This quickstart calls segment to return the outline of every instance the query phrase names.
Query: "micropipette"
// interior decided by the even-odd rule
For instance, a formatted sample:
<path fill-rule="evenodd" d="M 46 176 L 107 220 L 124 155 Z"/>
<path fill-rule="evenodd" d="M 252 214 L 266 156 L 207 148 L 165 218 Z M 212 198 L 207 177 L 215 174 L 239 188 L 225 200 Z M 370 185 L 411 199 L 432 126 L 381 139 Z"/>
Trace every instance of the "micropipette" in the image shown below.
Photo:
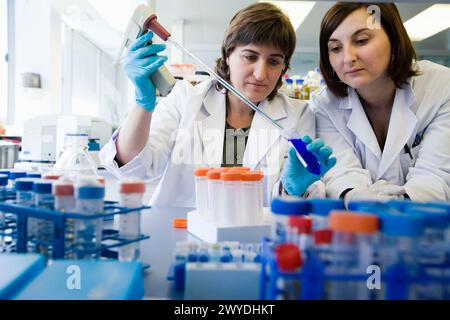
<path fill-rule="evenodd" d="M 293 134 L 289 134 L 279 123 L 274 120 L 241 93 L 237 90 L 210 68 L 183 46 L 170 37 L 171 35 L 157 20 L 157 16 L 149 8 L 147 12 L 151 12 L 143 25 L 145 30 L 151 30 L 163 40 L 168 42 L 180 50 L 188 55 L 207 71 L 220 83 L 228 90 L 235 95 L 273 126 L 281 131 L 281 134 L 295 149 L 299 159 L 308 171 L 316 175 L 320 175 L 321 171 L 320 167 L 320 163 L 314 155 L 307 150 L 307 146 L 301 139 L 293 138 Z"/>

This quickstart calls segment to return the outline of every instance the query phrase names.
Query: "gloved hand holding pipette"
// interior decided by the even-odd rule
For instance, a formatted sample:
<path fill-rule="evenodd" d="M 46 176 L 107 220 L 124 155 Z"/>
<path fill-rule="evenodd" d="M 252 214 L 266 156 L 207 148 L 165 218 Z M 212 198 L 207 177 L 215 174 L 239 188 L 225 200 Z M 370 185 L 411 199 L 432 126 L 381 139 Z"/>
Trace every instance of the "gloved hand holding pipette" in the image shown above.
<path fill-rule="evenodd" d="M 290 148 L 288 154 L 288 158 L 285 163 L 281 181 L 285 190 L 289 195 L 302 196 L 306 191 L 310 185 L 317 181 L 336 164 L 336 158 L 332 157 L 332 149 L 328 146 L 326 146 L 323 140 L 319 139 L 313 140 L 308 136 L 304 136 L 302 140 L 307 146 L 307 150 L 311 152 L 317 159 L 320 164 L 320 174 L 318 175 L 311 173 L 302 163 L 293 147 Z"/>
<path fill-rule="evenodd" d="M 149 32 L 139 37 L 131 46 L 124 61 L 124 69 L 127 75 L 132 82 L 135 88 L 135 95 L 136 103 L 147 111 L 153 111 L 156 104 L 156 90 L 155 86 L 149 77 L 167 61 L 167 57 L 156 55 L 166 49 L 165 44 L 155 44 L 147 45 L 147 43 L 151 41 L 153 36 L 153 32 Z"/>

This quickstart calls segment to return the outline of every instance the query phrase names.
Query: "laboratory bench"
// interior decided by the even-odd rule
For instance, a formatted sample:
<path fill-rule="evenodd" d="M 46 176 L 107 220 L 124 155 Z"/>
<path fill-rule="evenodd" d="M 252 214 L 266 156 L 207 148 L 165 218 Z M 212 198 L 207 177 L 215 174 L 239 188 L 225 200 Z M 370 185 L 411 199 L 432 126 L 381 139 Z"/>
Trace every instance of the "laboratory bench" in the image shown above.
<path fill-rule="evenodd" d="M 193 242 L 201 242 L 198 238 L 188 233 L 187 229 L 175 229 L 172 225 L 173 219 L 181 218 L 185 218 L 188 211 L 193 210 L 188 208 L 172 207 L 154 207 L 154 208 L 143 211 L 141 217 L 141 232 L 146 235 L 150 235 L 150 238 L 141 242 L 140 246 L 141 262 L 151 266 L 144 271 L 144 292 L 145 299 L 182 299 L 182 293 L 176 291 L 173 285 L 167 278 L 171 264 L 174 260 L 174 251 L 176 242 L 186 241 Z"/>

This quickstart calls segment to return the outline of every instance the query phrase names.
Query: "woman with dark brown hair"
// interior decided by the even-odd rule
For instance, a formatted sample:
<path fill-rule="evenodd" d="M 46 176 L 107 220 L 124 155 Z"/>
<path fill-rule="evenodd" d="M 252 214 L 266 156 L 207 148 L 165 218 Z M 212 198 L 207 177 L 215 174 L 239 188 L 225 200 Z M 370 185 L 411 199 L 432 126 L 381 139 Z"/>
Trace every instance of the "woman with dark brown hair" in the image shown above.
<path fill-rule="evenodd" d="M 315 112 L 318 136 L 330 144 L 338 160 L 336 165 L 324 178 L 328 195 L 332 197 L 344 197 L 346 202 L 358 199 L 379 199 L 408 198 L 419 201 L 450 200 L 450 69 L 428 61 L 416 61 L 416 54 L 395 5 L 387 3 L 350 3 L 342 2 L 334 5 L 326 14 L 322 22 L 320 37 L 320 65 L 327 87 L 318 92 L 312 99 L 311 109 Z"/>
<path fill-rule="evenodd" d="M 197 167 L 244 166 L 264 171 L 265 199 L 266 205 L 272 191 L 283 191 L 278 182 L 282 179 L 285 191 L 296 196 L 317 195 L 319 189 L 324 193 L 324 187 L 320 188 L 320 176 L 311 174 L 305 169 L 292 151 L 285 162 L 288 145 L 278 129 L 271 127 L 265 120 L 234 95 L 223 88 L 213 78 L 194 87 L 186 81 L 179 81 L 169 95 L 156 106 L 155 87 L 148 77 L 168 59 L 156 54 L 165 49 L 165 45 L 147 44 L 153 37 L 149 32 L 140 38 L 130 47 L 124 69 L 136 88 L 136 105 L 129 114 L 123 126 L 115 132 L 111 140 L 99 154 L 104 166 L 118 178 L 130 176 L 161 178 L 159 185 L 152 198 L 150 205 L 190 207 L 195 206 L 195 188 L 193 172 Z M 301 101 L 290 99 L 277 93 L 283 75 L 289 67 L 296 41 L 295 32 L 288 17 L 277 7 L 268 3 L 257 3 L 239 11 L 232 19 L 226 32 L 216 70 L 228 82 L 286 129 L 298 129 L 303 134 L 315 138 L 314 115 Z M 335 162 L 330 156 L 332 150 L 321 142 L 307 137 L 305 141 L 321 163 L 323 175 Z M 286 161 L 286 170 L 282 174 L 282 168 Z"/>

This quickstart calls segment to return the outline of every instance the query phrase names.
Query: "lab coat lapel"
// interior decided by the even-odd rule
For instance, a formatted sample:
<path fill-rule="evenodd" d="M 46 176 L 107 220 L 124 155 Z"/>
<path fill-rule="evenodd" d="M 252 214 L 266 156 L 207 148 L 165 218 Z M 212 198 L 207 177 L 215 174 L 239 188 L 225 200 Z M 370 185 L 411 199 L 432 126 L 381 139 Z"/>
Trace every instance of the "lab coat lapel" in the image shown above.
<path fill-rule="evenodd" d="M 255 113 L 252 123 L 243 160 L 243 165 L 255 169 L 268 152 L 274 143 L 279 139 L 281 132 L 266 121 L 262 116 L 257 113 Z M 283 119 L 287 118 L 287 113 L 283 104 L 277 102 L 278 98 L 277 97 L 270 102 L 265 100 L 259 105 L 260 109 L 267 113 L 271 118 L 277 121 L 281 120 L 280 124 L 283 125 Z"/>
<path fill-rule="evenodd" d="M 203 120 L 197 121 L 197 126 L 203 145 L 203 158 L 206 162 L 208 166 L 220 167 L 222 163 L 225 124 L 226 106 L 225 94 L 219 93 L 215 88 L 211 88 L 207 94 L 203 102 L 203 106 L 206 112 L 206 116 Z"/>
<path fill-rule="evenodd" d="M 418 119 L 411 109 L 414 99 L 414 95 L 411 87 L 409 84 L 403 89 L 397 89 L 393 105 L 387 137 L 378 173 L 378 177 L 381 177 L 387 171 L 399 154 L 401 154 L 405 145 L 411 136 L 416 126 Z"/>
<path fill-rule="evenodd" d="M 359 98 L 355 90 L 349 88 L 349 95 L 347 99 L 349 106 L 352 110 L 350 117 L 347 123 L 347 126 L 354 134 L 380 161 L 381 157 L 381 150 L 375 135 L 365 112 L 362 106 Z"/>

